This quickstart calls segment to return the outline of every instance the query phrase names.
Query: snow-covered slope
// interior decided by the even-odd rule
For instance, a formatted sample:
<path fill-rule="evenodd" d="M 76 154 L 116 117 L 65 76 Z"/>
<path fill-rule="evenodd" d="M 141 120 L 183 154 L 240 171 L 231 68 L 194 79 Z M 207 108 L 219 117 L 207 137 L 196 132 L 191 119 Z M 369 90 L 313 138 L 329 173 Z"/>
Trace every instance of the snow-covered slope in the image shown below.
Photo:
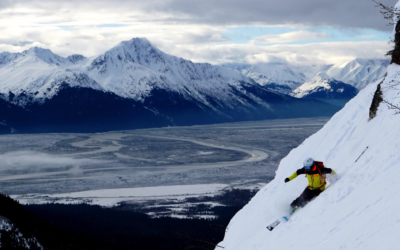
<path fill-rule="evenodd" d="M 235 71 L 205 63 L 201 64 L 166 54 L 151 45 L 147 39 L 134 39 L 122 42 L 117 46 L 98 57 L 92 62 L 88 68 L 88 74 L 105 88 L 104 89 L 123 97 L 139 100 L 143 99 L 149 95 L 152 89 L 157 88 L 178 92 L 211 106 L 207 101 L 207 96 L 213 96 L 226 103 L 232 102 L 231 93 L 230 89 L 240 85 L 240 82 L 249 82 L 250 80 Z"/>
<path fill-rule="evenodd" d="M 240 81 L 251 83 L 249 79 L 234 71 L 221 67 L 204 64 L 196 64 L 184 59 L 168 55 L 154 47 L 145 38 L 135 38 L 129 41 L 125 41 L 93 60 L 87 59 L 80 55 L 74 55 L 64 58 L 56 55 L 49 50 L 36 47 L 20 53 L 11 53 L 5 52 L 0 54 L 0 93 L 7 96 L 10 91 L 15 95 L 23 93 L 29 96 L 35 101 L 43 101 L 43 99 L 51 99 L 58 91 L 62 83 L 66 83 L 71 87 L 79 86 L 110 92 L 122 97 L 137 100 L 142 100 L 149 95 L 152 89 L 157 88 L 183 93 L 208 105 L 205 95 L 213 95 L 225 102 L 232 99 L 229 94 L 231 86 L 238 86 Z"/>
<path fill-rule="evenodd" d="M 226 64 L 225 67 L 231 68 L 251 78 L 261 85 L 273 90 L 286 94 L 312 79 L 317 75 L 322 75 L 327 76 L 332 79 L 340 81 L 351 85 L 360 90 L 370 83 L 374 82 L 379 79 L 385 76 L 386 69 L 389 64 L 390 60 L 386 59 L 368 59 L 358 58 L 345 63 L 336 65 L 332 64 L 324 65 L 310 65 L 306 64 L 302 65 L 293 65 L 281 63 L 260 63 L 255 65 L 237 64 Z M 284 86 L 279 88 L 278 89 L 276 85 Z"/>
<path fill-rule="evenodd" d="M 299 87 L 292 91 L 291 95 L 298 98 L 306 98 L 329 99 L 350 99 L 354 97 L 359 92 L 356 88 L 350 85 L 330 78 L 319 73 L 311 79 L 303 84 Z"/>
<path fill-rule="evenodd" d="M 261 63 L 256 65 L 234 64 L 227 64 L 223 66 L 231 68 L 254 80 L 258 83 L 263 86 L 270 84 L 277 84 L 281 85 L 294 89 L 301 85 L 307 78 L 302 72 L 294 67 L 287 65 L 283 63 Z"/>
<path fill-rule="evenodd" d="M 400 183 L 399 179 L 400 171 L 400 115 L 394 115 L 395 111 L 388 108 L 383 102 L 379 107 L 377 115 L 373 120 L 369 120 L 369 109 L 378 81 L 365 88 L 339 112 L 318 132 L 306 140 L 297 148 L 291 151 L 288 156 L 281 161 L 274 180 L 263 188 L 230 222 L 224 240 L 220 244 L 225 250 L 298 249 L 325 249 L 330 250 L 345 249 L 352 250 L 399 249 L 397 236 L 400 231 Z M 302 167 L 302 163 L 307 156 L 323 162 L 338 173 L 339 179 L 330 184 L 327 190 L 305 207 L 297 211 L 287 223 L 283 223 L 271 232 L 266 229 L 267 225 L 284 215 L 288 214 L 290 202 L 300 195 L 307 184 L 306 178 L 299 177 L 288 183 L 284 183 L 284 179 L 289 176 L 297 169 Z M 397 105 L 400 101 L 399 91 L 389 86 L 400 83 L 400 65 L 389 65 L 388 74 L 382 86 L 384 99 Z M 360 158 L 360 154 L 368 147 L 364 154 Z"/>
<path fill-rule="evenodd" d="M 339 65 L 335 65 L 330 68 L 326 72 L 327 75 L 333 78 L 354 86 L 359 90 L 364 88 L 368 84 L 374 82 L 379 79 L 383 77 L 386 73 L 386 69 L 390 62 L 390 60 L 382 59 L 366 59 L 358 58 L 346 63 Z"/>
<path fill-rule="evenodd" d="M 256 86 L 252 80 L 233 70 L 205 63 L 194 63 L 188 60 L 168 55 L 151 45 L 146 38 L 135 38 L 129 41 L 124 41 L 105 53 L 91 60 L 80 55 L 74 55 L 64 58 L 54 54 L 49 50 L 36 47 L 20 53 L 0 53 L 0 93 L 7 97 L 11 91 L 15 97 L 24 94 L 22 102 L 19 98 L 14 99 L 13 103 L 23 106 L 30 101 L 37 101 L 42 102 L 55 96 L 63 84 L 72 87 L 84 87 L 112 93 L 124 98 L 142 101 L 151 94 L 151 90 L 158 89 L 178 93 L 186 99 L 193 99 L 209 108 L 216 109 L 215 104 L 210 102 L 210 98 L 231 107 L 240 104 L 246 106 L 251 106 L 248 99 L 252 102 L 263 104 L 262 100 L 253 96 L 242 97 L 236 93 L 247 94 L 242 88 L 242 83 Z"/>
<path fill-rule="evenodd" d="M 88 77 L 82 70 L 72 70 L 68 67 L 73 67 L 75 63 L 83 60 L 83 56 L 75 55 L 65 58 L 56 55 L 49 50 L 35 47 L 20 53 L 11 53 L 5 52 L 0 54 L 0 93 L 8 97 L 10 92 L 17 96 L 23 93 L 27 95 L 36 101 L 42 101 L 53 97 L 59 90 L 61 84 L 66 83 L 72 87 L 76 86 L 83 87 L 87 87 L 98 90 L 102 90 L 101 86 L 93 80 Z M 25 106 L 27 98 L 20 99 L 15 100 L 17 105 Z"/>
<path fill-rule="evenodd" d="M 318 116 L 331 116 L 339 108 L 313 100 L 301 100 L 267 90 L 249 78 L 231 69 L 204 63 L 196 63 L 164 53 L 153 46 L 144 37 L 122 42 L 96 58 L 86 58 L 80 55 L 74 55 L 64 58 L 56 55 L 49 50 L 36 47 L 20 53 L 0 53 L 0 112 L 0 128 L 0 132 L 7 131 L 22 130 L 26 132 L 95 132 L 99 131 L 175 125 L 187 125 L 279 118 Z M 17 110 L 20 106 L 25 110 Z"/>

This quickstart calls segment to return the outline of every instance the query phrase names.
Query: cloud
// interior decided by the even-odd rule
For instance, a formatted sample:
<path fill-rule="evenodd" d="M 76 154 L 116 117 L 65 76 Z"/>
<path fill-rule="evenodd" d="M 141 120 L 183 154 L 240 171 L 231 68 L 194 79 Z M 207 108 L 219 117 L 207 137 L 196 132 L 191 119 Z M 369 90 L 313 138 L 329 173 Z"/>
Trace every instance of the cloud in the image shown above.
<path fill-rule="evenodd" d="M 13 46 L 17 46 L 21 47 L 32 44 L 34 42 L 26 41 L 17 41 L 17 42 L 12 44 Z M 1 40 L 0 42 L 1 44 Z"/>
<path fill-rule="evenodd" d="M 9 8 L 9 7 L 13 6 L 13 1 L 11 0 L 3 0 L 1 1 L 0 2 L 0 10 L 5 8 Z"/>
<path fill-rule="evenodd" d="M 308 41 L 315 40 L 329 39 L 329 36 L 323 33 L 317 33 L 305 31 L 293 31 L 295 32 L 291 32 L 280 34 L 271 34 L 258 37 L 257 37 L 250 41 L 251 43 L 264 44 L 277 44 L 290 43 L 292 42 L 308 40 Z"/>
<path fill-rule="evenodd" d="M 211 27 L 192 25 L 176 25 L 154 24 L 150 26 L 142 25 L 133 25 L 113 27 L 108 26 L 100 27 L 91 25 L 83 26 L 74 26 L 74 28 L 65 29 L 58 24 L 42 24 L 34 26 L 22 26 L 2 28 L 0 27 L 0 31 L 5 39 L 0 39 L 0 51 L 19 52 L 28 49 L 33 46 L 45 47 L 62 56 L 67 56 L 73 54 L 82 54 L 86 56 L 96 56 L 110 49 L 122 41 L 129 40 L 134 37 L 146 37 L 158 46 L 164 43 L 172 42 L 179 47 L 188 44 L 204 44 L 228 42 L 229 38 L 224 35 L 225 28 L 219 27 Z M 21 38 L 24 41 L 32 41 L 32 44 L 19 42 Z"/>
<path fill-rule="evenodd" d="M 281 44 L 265 46 L 261 46 L 254 44 L 234 44 L 222 45 L 218 44 L 214 45 L 189 45 L 182 47 L 178 47 L 170 44 L 164 43 L 163 49 L 165 52 L 198 62 L 210 62 L 214 64 L 237 63 L 248 63 L 252 64 L 264 62 L 288 62 L 294 64 L 308 63 L 317 64 L 333 64 L 340 63 L 351 60 L 355 58 L 383 58 L 383 56 L 390 48 L 387 42 L 372 41 L 370 42 L 331 42 L 307 44 Z"/>
<path fill-rule="evenodd" d="M 68 1 L 36 0 L 15 0 L 11 1 L 0 1 L 0 32 L 2 36 L 0 43 L 0 51 L 20 52 L 33 46 L 37 46 L 47 48 L 62 56 L 66 56 L 77 53 L 88 57 L 99 55 L 124 40 L 128 40 L 134 37 L 146 37 L 157 47 L 167 53 L 197 62 L 210 62 L 214 64 L 231 62 L 286 61 L 334 62 L 355 56 L 360 57 L 381 57 L 389 48 L 385 42 L 345 43 L 340 46 L 336 43 L 322 43 L 300 46 L 284 44 L 299 41 L 318 40 L 327 38 L 326 33 L 318 32 L 318 28 L 313 31 L 312 27 L 326 26 L 341 27 L 345 30 L 364 27 L 385 30 L 390 30 L 385 21 L 372 1 L 346 0 L 327 1 L 315 0 L 250 0 L 246 1 L 232 0 L 210 0 L 198 1 L 176 0 L 149 0 L 145 1 L 107 0 Z M 258 34 L 251 36 L 252 42 L 243 44 L 235 43 L 226 31 L 236 27 L 245 27 L 255 24 L 265 27 L 272 25 L 280 25 L 284 27 L 298 27 L 312 31 L 296 31 L 278 35 L 268 35 Z M 393 6 L 396 0 L 383 0 Z M 358 46 L 366 46 L 363 51 Z"/>
<path fill-rule="evenodd" d="M 211 0 L 196 1 L 178 0 L 167 0 L 155 5 L 148 6 L 148 9 L 164 13 L 175 13 L 175 15 L 184 14 L 192 17 L 192 22 L 196 22 L 216 24 L 239 25 L 237 24 L 246 25 L 255 23 L 269 25 L 295 25 L 318 26 L 332 26 L 350 28 L 370 28 L 382 30 L 389 30 L 385 21 L 372 1 L 348 0 L 323 1 L 319 0 L 249 0 L 245 1 L 237 0 L 221 0 L 217 1 Z M 383 0 L 382 2 L 393 7 L 397 0 Z"/>
<path fill-rule="evenodd" d="M 358 37 L 356 38 L 368 39 L 372 39 L 376 37 L 376 35 L 360 35 L 355 37 Z"/>
<path fill-rule="evenodd" d="M 179 34 L 176 35 L 178 36 L 172 36 L 172 38 L 176 43 L 181 44 L 186 44 L 203 43 L 207 43 L 226 42 L 231 40 L 220 32 L 222 31 L 215 31 L 211 30 L 211 32 L 207 30 L 208 31 L 192 32 L 186 32 Z"/>
<path fill-rule="evenodd" d="M 221 25 L 277 25 L 312 26 L 331 26 L 349 28 L 371 28 L 381 30 L 390 30 L 391 28 L 386 26 L 387 22 L 381 15 L 378 9 L 372 1 L 348 0 L 323 1 L 319 0 L 249 0 L 245 1 L 237 0 L 207 0 L 199 1 L 177 0 L 152 0 L 142 1 L 136 0 L 132 1 L 118 0 L 88 0 L 84 1 L 76 0 L 62 0 L 58 1 L 44 0 L 17 0 L 13 1 L 1 1 L 0 8 L 5 9 L 0 15 L 8 15 L 8 19 L 13 15 L 23 14 L 25 19 L 36 17 L 41 19 L 45 22 L 62 22 L 79 23 L 83 25 L 93 22 L 102 22 L 106 19 L 108 23 L 157 22 L 167 24 L 196 24 Z M 381 0 L 385 4 L 393 7 L 397 0 Z"/>

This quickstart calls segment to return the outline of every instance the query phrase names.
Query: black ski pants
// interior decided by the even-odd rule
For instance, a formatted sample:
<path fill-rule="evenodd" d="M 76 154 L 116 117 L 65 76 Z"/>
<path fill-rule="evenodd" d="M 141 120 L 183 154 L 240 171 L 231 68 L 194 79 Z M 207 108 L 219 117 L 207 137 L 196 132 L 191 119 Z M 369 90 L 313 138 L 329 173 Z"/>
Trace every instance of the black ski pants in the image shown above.
<path fill-rule="evenodd" d="M 301 195 L 290 204 L 293 208 L 297 206 L 298 207 L 303 207 L 310 201 L 314 198 L 318 196 L 322 191 L 317 189 L 315 190 L 311 190 L 308 188 L 306 188 Z"/>

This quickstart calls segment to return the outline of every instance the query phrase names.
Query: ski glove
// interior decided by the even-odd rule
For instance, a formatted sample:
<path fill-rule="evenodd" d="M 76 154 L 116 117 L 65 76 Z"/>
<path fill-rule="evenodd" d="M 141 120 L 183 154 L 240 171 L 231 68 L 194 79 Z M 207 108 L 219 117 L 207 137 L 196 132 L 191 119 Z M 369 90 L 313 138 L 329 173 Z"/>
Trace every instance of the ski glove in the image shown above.
<path fill-rule="evenodd" d="M 289 178 L 286 178 L 285 180 L 285 184 L 286 183 L 290 181 Z"/>

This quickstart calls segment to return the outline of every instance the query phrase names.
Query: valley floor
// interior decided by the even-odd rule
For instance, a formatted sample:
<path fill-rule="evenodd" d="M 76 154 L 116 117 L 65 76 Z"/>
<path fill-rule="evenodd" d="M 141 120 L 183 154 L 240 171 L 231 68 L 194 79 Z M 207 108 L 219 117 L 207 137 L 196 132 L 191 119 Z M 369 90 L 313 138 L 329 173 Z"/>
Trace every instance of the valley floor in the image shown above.
<path fill-rule="evenodd" d="M 156 200 L 168 201 L 169 199 L 212 196 L 233 188 L 242 189 L 260 188 L 274 177 L 279 161 L 306 138 L 317 131 L 327 122 L 328 118 L 308 118 L 304 119 L 272 120 L 185 127 L 175 127 L 91 134 L 52 134 L 6 135 L 0 136 L 0 161 L 4 163 L 0 171 L 0 187 L 3 192 L 11 195 L 25 204 L 49 202 L 62 203 L 88 203 L 112 206 L 124 201 L 137 202 Z"/>

